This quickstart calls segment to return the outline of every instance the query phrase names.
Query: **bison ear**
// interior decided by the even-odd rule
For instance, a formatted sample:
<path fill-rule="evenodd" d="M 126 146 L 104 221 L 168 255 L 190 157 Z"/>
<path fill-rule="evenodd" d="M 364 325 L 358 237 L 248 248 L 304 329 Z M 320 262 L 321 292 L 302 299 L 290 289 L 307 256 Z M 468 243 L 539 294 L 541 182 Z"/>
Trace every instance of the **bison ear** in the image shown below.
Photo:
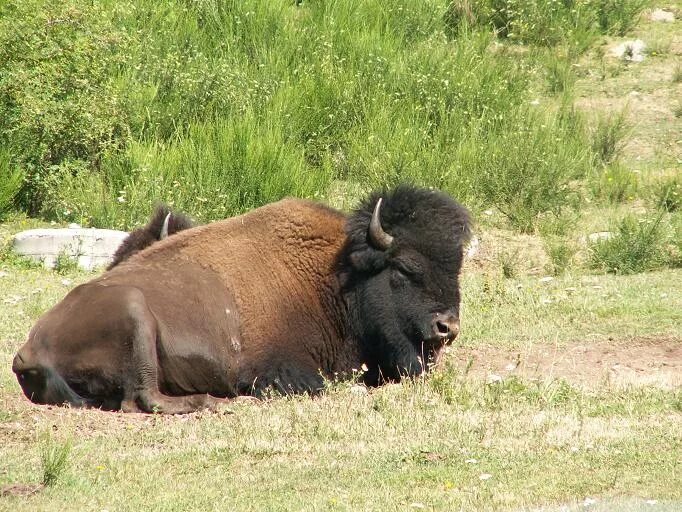
<path fill-rule="evenodd" d="M 377 272 L 386 267 L 388 258 L 385 252 L 371 249 L 365 249 L 367 250 L 356 251 L 350 254 L 349 259 L 352 266 L 355 270 L 363 272 Z"/>

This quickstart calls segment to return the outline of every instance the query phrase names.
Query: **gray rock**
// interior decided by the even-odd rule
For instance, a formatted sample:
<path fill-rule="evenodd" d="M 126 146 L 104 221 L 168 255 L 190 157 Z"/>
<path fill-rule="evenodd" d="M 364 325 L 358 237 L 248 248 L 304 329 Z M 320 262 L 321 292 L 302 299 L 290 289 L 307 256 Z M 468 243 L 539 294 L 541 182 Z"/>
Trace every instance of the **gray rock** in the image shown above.
<path fill-rule="evenodd" d="M 20 232 L 13 238 L 13 248 L 16 253 L 43 263 L 46 268 L 53 268 L 59 254 L 63 254 L 76 260 L 80 268 L 91 269 L 108 264 L 111 260 L 114 253 L 123 240 L 128 236 L 128 232 L 113 230 L 89 228 L 65 228 L 61 229 L 36 229 Z"/>

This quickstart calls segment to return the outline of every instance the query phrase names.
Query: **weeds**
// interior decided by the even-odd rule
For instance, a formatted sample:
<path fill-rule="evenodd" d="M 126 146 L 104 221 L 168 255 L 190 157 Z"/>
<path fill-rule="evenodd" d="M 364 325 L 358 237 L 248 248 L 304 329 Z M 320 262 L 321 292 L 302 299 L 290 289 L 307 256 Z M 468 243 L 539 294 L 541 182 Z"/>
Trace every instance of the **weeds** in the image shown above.
<path fill-rule="evenodd" d="M 674 212 L 682 209 L 682 180 L 679 176 L 674 175 L 662 179 L 653 185 L 652 190 L 653 201 L 656 207 L 668 212 Z"/>
<path fill-rule="evenodd" d="M 498 256 L 498 260 L 503 277 L 508 278 L 513 278 L 517 276 L 519 264 L 520 264 L 520 256 L 518 248 L 517 250 L 499 252 Z"/>
<path fill-rule="evenodd" d="M 554 275 L 561 275 L 569 268 L 577 251 L 575 245 L 563 239 L 556 237 L 546 237 L 544 240 L 544 246 L 551 263 L 551 267 L 547 270 Z"/>
<path fill-rule="evenodd" d="M 620 36 L 624 36 L 637 24 L 640 15 L 647 4 L 647 0 L 599 0 L 596 2 L 598 23 L 602 33 Z"/>
<path fill-rule="evenodd" d="M 667 55 L 670 51 L 670 47 L 672 43 L 671 39 L 668 37 L 660 36 L 652 38 L 647 42 L 646 53 L 651 56 L 662 56 Z"/>
<path fill-rule="evenodd" d="M 595 177 L 590 180 L 590 189 L 594 198 L 610 203 L 621 203 L 627 200 L 632 200 L 636 195 L 638 188 L 638 183 L 637 176 L 622 164 L 618 162 L 614 162 L 607 166 Z"/>
<path fill-rule="evenodd" d="M 0 70 L 0 143 L 9 142 L 27 176 L 19 198 L 23 208 L 55 219 L 105 227 L 130 228 L 143 220 L 152 201 L 165 201 L 203 220 L 222 218 L 288 195 L 321 199 L 340 187 L 357 193 L 403 181 L 442 188 L 469 204 L 497 204 L 516 228 L 531 232 L 537 215 L 567 209 L 575 198 L 568 184 L 590 170 L 587 133 L 569 126 L 544 106 L 529 110 L 528 84 L 535 79 L 533 64 L 539 51 L 526 58 L 510 57 L 508 45 L 491 50 L 490 24 L 506 30 L 498 36 L 545 47 L 565 42 L 569 59 L 547 63 L 549 87 L 557 95 L 570 90 L 575 79 L 570 63 L 591 36 L 596 12 L 591 3 L 573 11 L 560 2 L 538 0 L 529 4 L 480 0 L 441 2 L 370 4 L 275 1 L 271 2 L 180 2 L 165 0 L 159 9 L 139 0 L 113 6 L 73 0 L 4 2 L 0 34 Z M 59 50 L 54 60 L 41 58 L 53 47 Z"/>
<path fill-rule="evenodd" d="M 662 213 L 653 218 L 645 218 L 639 219 L 632 215 L 624 217 L 617 226 L 614 234 L 610 238 L 590 244 L 590 267 L 610 273 L 621 274 L 631 274 L 659 268 L 665 265 L 668 260 L 661 229 Z"/>
<path fill-rule="evenodd" d="M 72 272 L 78 269 L 78 257 L 70 255 L 67 251 L 63 250 L 58 253 L 55 259 L 54 264 L 53 270 L 59 274 L 64 275 Z"/>
<path fill-rule="evenodd" d="M 616 160 L 622 148 L 623 141 L 629 129 L 626 121 L 627 111 L 622 109 L 622 111 L 610 117 L 600 117 L 597 122 L 597 125 L 592 135 L 592 150 L 600 162 L 604 164 L 610 164 Z"/>
<path fill-rule="evenodd" d="M 30 269 L 36 269 L 43 268 L 43 265 L 41 261 L 37 261 L 31 258 L 17 254 L 13 249 L 11 241 L 4 245 L 6 246 L 0 248 L 0 263 L 14 268 L 27 270 Z"/>
<path fill-rule="evenodd" d="M 549 94 L 556 94 L 571 91 L 576 80 L 576 76 L 573 70 L 573 64 L 571 60 L 567 58 L 557 58 L 553 56 L 546 60 L 547 80 L 547 86 Z"/>
<path fill-rule="evenodd" d="M 14 205 L 14 200 L 19 191 L 22 184 L 23 174 L 19 169 L 14 166 L 11 160 L 9 151 L 5 148 L 0 148 L 0 221 L 7 214 Z"/>
<path fill-rule="evenodd" d="M 42 483 L 46 486 L 53 486 L 62 476 L 67 466 L 69 455 L 71 451 L 72 445 L 70 440 L 60 442 L 55 440 L 48 434 L 43 436 L 41 444 Z"/>

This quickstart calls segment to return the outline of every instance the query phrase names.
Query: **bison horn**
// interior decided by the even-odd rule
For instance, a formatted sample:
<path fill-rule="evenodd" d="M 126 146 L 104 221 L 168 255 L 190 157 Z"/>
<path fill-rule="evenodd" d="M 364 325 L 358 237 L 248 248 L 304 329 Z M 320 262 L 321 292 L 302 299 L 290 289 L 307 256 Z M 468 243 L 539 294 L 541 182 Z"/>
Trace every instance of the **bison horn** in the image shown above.
<path fill-rule="evenodd" d="M 369 237 L 374 246 L 382 250 L 387 250 L 391 245 L 393 241 L 393 237 L 384 231 L 381 225 L 380 218 L 380 210 L 382 198 L 379 198 L 374 209 L 369 228 Z"/>
<path fill-rule="evenodd" d="M 170 221 L 171 216 L 171 212 L 169 212 L 165 218 L 159 237 L 159 240 L 162 240 L 168 236 L 169 221 Z"/>

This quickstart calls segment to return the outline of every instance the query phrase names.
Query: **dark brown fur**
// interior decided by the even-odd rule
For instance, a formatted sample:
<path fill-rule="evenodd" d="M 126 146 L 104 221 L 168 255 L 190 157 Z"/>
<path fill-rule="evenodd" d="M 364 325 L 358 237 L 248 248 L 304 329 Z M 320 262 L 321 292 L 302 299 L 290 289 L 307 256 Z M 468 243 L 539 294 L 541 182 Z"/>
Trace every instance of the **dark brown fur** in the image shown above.
<path fill-rule="evenodd" d="M 165 205 L 159 205 L 147 224 L 140 228 L 133 230 L 125 240 L 121 244 L 115 253 L 111 262 L 107 269 L 110 270 L 133 255 L 160 240 L 163 225 L 167 215 L 171 214 L 168 225 L 168 237 L 180 231 L 191 228 L 195 225 L 192 220 L 183 214 L 171 211 L 169 207 Z"/>

